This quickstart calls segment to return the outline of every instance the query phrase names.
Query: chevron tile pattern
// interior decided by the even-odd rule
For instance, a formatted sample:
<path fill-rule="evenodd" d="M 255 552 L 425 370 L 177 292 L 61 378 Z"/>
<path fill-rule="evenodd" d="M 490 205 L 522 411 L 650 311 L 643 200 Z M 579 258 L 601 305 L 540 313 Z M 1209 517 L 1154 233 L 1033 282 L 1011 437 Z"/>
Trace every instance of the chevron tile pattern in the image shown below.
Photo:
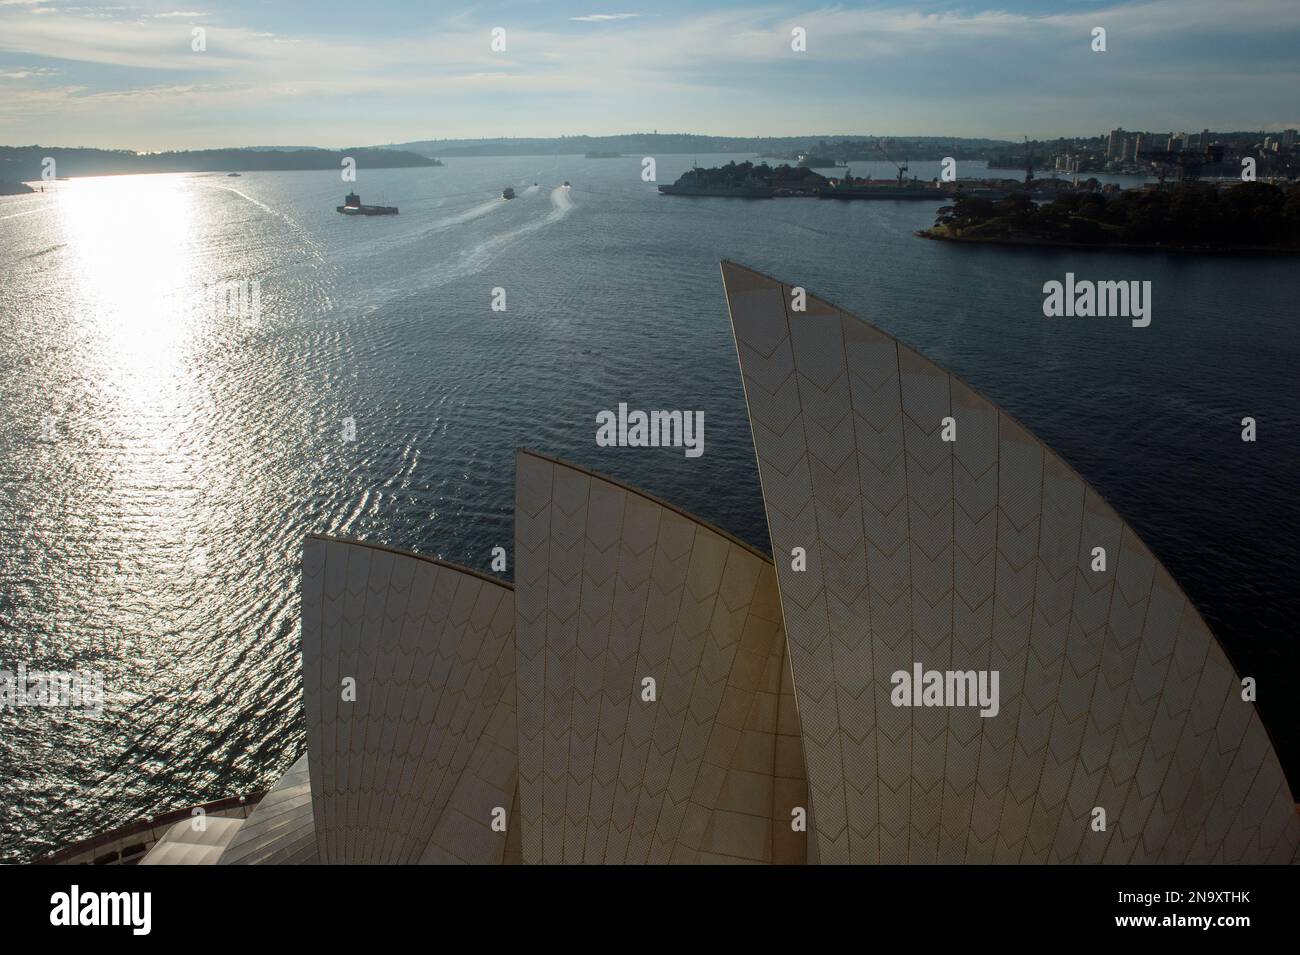
<path fill-rule="evenodd" d="M 420 859 L 421 864 L 501 864 L 510 848 L 510 834 L 492 830 L 492 812 L 499 808 L 505 812 L 504 820 L 510 824 L 515 818 L 516 792 L 516 730 L 514 688 L 512 680 L 499 702 L 456 784 L 448 804 L 439 817 L 432 836 Z"/>
<path fill-rule="evenodd" d="M 793 288 L 731 262 L 722 268 L 762 483 L 799 712 L 818 857 L 822 863 L 963 863 L 1290 862 L 1300 842 L 1300 824 L 1276 755 L 1230 664 L 1195 609 L 1146 547 L 1099 495 L 1038 439 L 963 382 L 871 324 L 812 296 L 795 312 Z M 890 704 L 891 675 L 917 662 L 927 669 L 999 671 L 1001 706 L 997 716 L 981 717 L 976 707 L 901 707 Z M 1093 570 L 1095 548 L 1105 549 L 1105 569 Z M 955 440 L 943 440 L 944 419 L 955 421 Z M 1096 807 L 1106 811 L 1105 830 L 1092 826 Z M 806 551 L 806 570 L 795 570 L 795 548 Z"/>
<path fill-rule="evenodd" d="M 490 831 L 494 808 L 510 810 L 514 788 L 513 640 L 514 596 L 509 586 L 473 572 L 419 556 L 355 542 L 311 536 L 304 550 L 302 607 L 304 693 L 309 745 L 310 788 L 319 859 L 323 863 L 413 863 L 421 860 L 501 863 L 507 833 Z"/>
<path fill-rule="evenodd" d="M 517 457 L 516 538 L 516 640 L 519 758 L 519 809 L 523 863 L 586 863 L 805 862 L 808 836 L 791 827 L 792 813 L 806 804 L 797 714 L 787 669 L 775 576 L 770 561 L 744 545 L 654 499 L 595 474 L 523 451 Z"/>

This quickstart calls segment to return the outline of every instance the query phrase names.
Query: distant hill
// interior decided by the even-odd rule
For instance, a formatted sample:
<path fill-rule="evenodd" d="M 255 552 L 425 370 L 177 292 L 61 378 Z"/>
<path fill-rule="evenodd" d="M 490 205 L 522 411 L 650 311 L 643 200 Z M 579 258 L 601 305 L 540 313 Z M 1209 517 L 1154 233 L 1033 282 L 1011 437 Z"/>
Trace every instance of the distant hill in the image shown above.
<path fill-rule="evenodd" d="M 0 146 L 0 178 L 13 181 L 41 179 L 44 157 L 54 157 L 57 177 L 68 177 L 147 173 L 315 170 L 340 170 L 343 157 L 354 158 L 361 169 L 441 166 L 439 161 L 414 152 L 369 147 L 340 150 L 266 148 L 201 150 L 153 153 L 138 153 L 122 150 L 33 146 Z"/>
<path fill-rule="evenodd" d="M 807 151 L 820 151 L 831 145 L 860 144 L 863 149 L 873 149 L 882 137 L 855 135 L 776 137 L 727 137 L 678 134 L 637 133 L 613 136 L 573 136 L 550 138 L 499 138 L 428 140 L 391 144 L 387 147 L 443 158 L 487 156 L 584 155 L 588 153 L 613 153 L 639 156 L 669 154 L 751 153 L 765 156 L 784 157 Z M 920 161 L 941 159 L 947 156 L 969 159 L 980 158 L 995 151 L 1004 151 L 1013 144 L 1006 140 L 966 139 L 958 137 L 883 137 L 888 143 L 890 155 Z"/>
<path fill-rule="evenodd" d="M 543 138 L 497 138 L 429 140 L 336 150 L 307 147 L 262 146 L 209 150 L 144 153 L 123 150 L 38 146 L 0 146 L 0 179 L 19 181 L 40 179 L 44 157 L 54 157 L 58 177 L 174 172 L 228 172 L 338 169 L 344 156 L 353 156 L 361 167 L 380 168 L 441 166 L 438 158 L 565 155 L 624 156 L 739 154 L 790 160 L 805 152 L 842 160 L 884 159 L 883 142 L 889 156 L 897 160 L 932 161 L 949 156 L 959 159 L 985 159 L 1018 147 L 1009 141 L 952 137 L 881 137 L 861 135 L 770 137 L 733 137 L 670 133 L 636 133 L 616 136 L 570 136 Z"/>

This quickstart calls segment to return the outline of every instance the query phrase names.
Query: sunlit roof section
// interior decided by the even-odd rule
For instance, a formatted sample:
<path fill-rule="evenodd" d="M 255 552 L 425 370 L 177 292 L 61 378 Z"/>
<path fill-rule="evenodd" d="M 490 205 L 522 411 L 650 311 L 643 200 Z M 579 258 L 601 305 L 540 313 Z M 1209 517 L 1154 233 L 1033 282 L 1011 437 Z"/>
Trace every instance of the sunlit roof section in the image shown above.
<path fill-rule="evenodd" d="M 303 755 L 263 797 L 241 826 L 218 861 L 223 865 L 298 864 L 317 864 L 318 858 L 307 756 Z"/>
<path fill-rule="evenodd" d="M 195 816 L 175 823 L 137 864 L 144 865 L 214 865 L 218 863 L 226 847 L 232 842 L 245 820 L 241 818 Z"/>
<path fill-rule="evenodd" d="M 321 863 L 414 863 L 422 860 L 500 863 L 504 855 L 514 784 L 513 735 L 514 596 L 508 585 L 464 568 L 374 545 L 313 536 L 306 541 L 303 569 L 303 668 L 311 795 Z"/>
<path fill-rule="evenodd" d="M 541 455 L 522 451 L 518 456 L 515 532 L 520 816 L 524 863 L 804 863 L 808 836 L 791 824 L 796 812 L 807 808 L 797 714 L 788 671 L 772 564 L 765 556 L 673 507 L 607 478 Z"/>

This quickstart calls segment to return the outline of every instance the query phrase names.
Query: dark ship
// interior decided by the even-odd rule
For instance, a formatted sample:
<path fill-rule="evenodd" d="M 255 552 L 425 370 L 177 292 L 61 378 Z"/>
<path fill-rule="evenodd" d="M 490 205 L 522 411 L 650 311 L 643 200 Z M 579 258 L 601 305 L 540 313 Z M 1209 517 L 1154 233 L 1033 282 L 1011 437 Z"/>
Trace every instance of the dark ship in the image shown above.
<path fill-rule="evenodd" d="M 379 215 L 396 215 L 400 212 L 397 207 L 387 206 L 375 206 L 363 205 L 358 194 L 350 193 L 345 196 L 344 204 L 336 207 L 337 212 L 347 215 L 364 215 L 368 216 Z"/>
<path fill-rule="evenodd" d="M 812 169 L 841 167 L 847 164 L 831 157 L 808 154 L 802 154 L 798 156 L 797 163 L 799 167 Z"/>

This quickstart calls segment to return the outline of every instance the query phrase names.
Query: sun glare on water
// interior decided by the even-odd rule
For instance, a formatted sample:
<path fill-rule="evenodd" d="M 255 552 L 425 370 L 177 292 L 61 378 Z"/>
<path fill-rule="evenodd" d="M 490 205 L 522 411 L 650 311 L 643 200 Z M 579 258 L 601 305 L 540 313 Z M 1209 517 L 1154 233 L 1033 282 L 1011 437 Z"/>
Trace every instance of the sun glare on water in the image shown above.
<path fill-rule="evenodd" d="M 132 500 L 145 513 L 133 523 L 137 552 L 149 553 L 203 520 L 201 480 L 212 468 L 202 423 L 209 407 L 204 384 L 197 376 L 212 330 L 206 305 L 211 263 L 204 254 L 205 224 L 200 192 L 186 176 L 154 175 L 75 180 L 58 184 L 58 209 L 70 267 L 68 272 L 81 374 L 92 390 L 92 406 L 85 411 L 99 423 L 82 437 L 101 459 L 102 470 L 115 490 L 100 503 L 99 520 L 108 522 L 121 501 Z"/>
<path fill-rule="evenodd" d="M 171 368 L 186 337 L 203 282 L 194 255 L 195 201 L 182 176 L 129 176 L 77 180 L 60 185 L 58 206 L 79 286 L 77 292 L 85 321 L 93 322 L 93 334 L 111 353 L 111 359 L 125 370 L 154 374 Z"/>

